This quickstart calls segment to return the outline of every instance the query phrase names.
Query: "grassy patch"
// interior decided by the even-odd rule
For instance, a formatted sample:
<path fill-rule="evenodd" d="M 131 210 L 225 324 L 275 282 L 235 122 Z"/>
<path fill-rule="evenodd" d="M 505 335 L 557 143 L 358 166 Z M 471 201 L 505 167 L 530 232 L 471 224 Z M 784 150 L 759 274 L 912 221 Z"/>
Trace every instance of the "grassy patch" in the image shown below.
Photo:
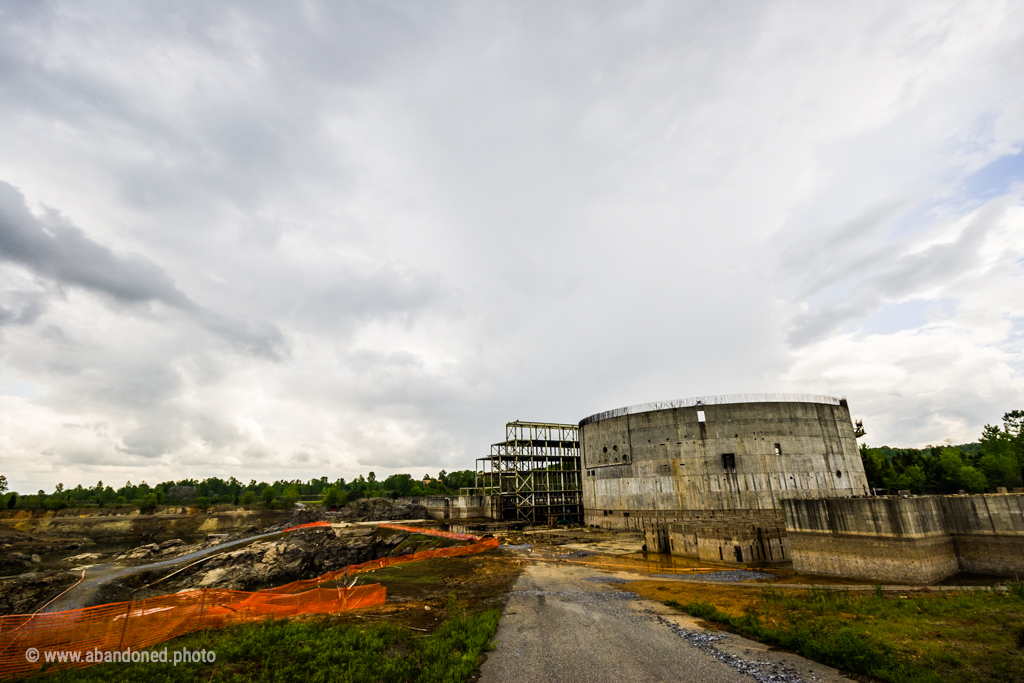
<path fill-rule="evenodd" d="M 744 634 L 835 667 L 894 683 L 926 683 L 944 681 L 1024 681 L 1024 585 L 1017 581 L 1007 593 L 981 588 L 970 592 L 887 596 L 879 589 L 867 594 L 823 588 L 790 593 L 767 588 L 747 604 L 742 616 L 723 612 L 711 603 L 698 600 L 683 604 L 671 599 L 665 603 L 704 620 L 724 624 Z"/>
<path fill-rule="evenodd" d="M 170 653 L 181 649 L 214 651 L 217 655 L 214 663 L 180 664 L 109 664 L 38 677 L 32 680 L 54 683 L 58 681 L 108 683 L 136 681 L 160 682 L 262 681 L 278 683 L 314 683 L 330 681 L 361 683 L 393 682 L 460 683 L 467 680 L 477 667 L 481 652 L 489 649 L 500 615 L 497 609 L 467 615 L 452 594 L 445 608 L 447 619 L 431 634 L 423 634 L 389 623 L 358 624 L 338 623 L 329 618 L 303 621 L 276 620 L 216 631 L 207 631 L 176 639 L 152 648 L 159 651 L 166 646 Z"/>

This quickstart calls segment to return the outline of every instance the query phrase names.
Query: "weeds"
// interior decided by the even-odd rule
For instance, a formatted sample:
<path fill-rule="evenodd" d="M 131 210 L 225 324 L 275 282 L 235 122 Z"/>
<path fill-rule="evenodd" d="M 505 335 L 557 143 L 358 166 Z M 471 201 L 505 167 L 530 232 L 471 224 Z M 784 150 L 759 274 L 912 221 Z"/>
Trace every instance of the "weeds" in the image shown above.
<path fill-rule="evenodd" d="M 1019 597 L 1024 588 L 1012 584 L 1008 593 L 988 589 L 934 596 L 886 596 L 879 585 L 872 593 L 856 595 L 847 590 L 816 588 L 797 593 L 789 593 L 768 587 L 761 592 L 760 600 L 746 606 L 741 617 L 727 614 L 708 602 L 694 601 L 683 605 L 671 599 L 665 603 L 703 620 L 720 623 L 757 640 L 799 653 L 830 666 L 890 682 L 925 683 L 953 680 L 1024 680 L 1024 659 L 1019 654 L 1024 645 L 1024 608 Z"/>
<path fill-rule="evenodd" d="M 317 683 L 331 681 L 362 683 L 386 682 L 459 683 L 465 682 L 477 667 L 480 653 L 489 649 L 500 615 L 497 609 L 467 615 L 452 593 L 445 608 L 447 619 L 435 632 L 427 636 L 387 623 L 371 623 L 366 625 L 334 624 L 328 619 L 299 622 L 278 620 L 189 635 L 160 645 L 172 651 L 183 649 L 215 651 L 217 662 L 210 664 L 152 664 L 104 665 L 41 676 L 31 680 L 51 682 L 116 683 L 142 680 L 158 683 L 168 682 L 271 681 L 275 683 Z"/>

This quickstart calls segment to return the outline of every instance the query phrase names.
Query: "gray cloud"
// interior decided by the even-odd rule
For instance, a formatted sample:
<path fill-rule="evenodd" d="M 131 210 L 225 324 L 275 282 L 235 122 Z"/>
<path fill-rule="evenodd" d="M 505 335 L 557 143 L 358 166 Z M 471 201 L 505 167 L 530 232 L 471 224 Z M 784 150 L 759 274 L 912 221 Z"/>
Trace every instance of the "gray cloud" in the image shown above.
<path fill-rule="evenodd" d="M 118 254 L 89 238 L 78 228 L 72 225 L 55 212 L 50 211 L 40 220 L 29 211 L 20 192 L 10 184 L 0 181 L 0 257 L 27 267 L 39 276 L 49 279 L 62 286 L 78 287 L 107 296 L 118 302 L 126 304 L 143 304 L 158 302 L 187 314 L 205 328 L 254 353 L 277 359 L 282 352 L 283 336 L 273 324 L 231 320 L 198 305 L 177 288 L 172 279 L 160 267 L 143 257 L 133 254 Z M 41 310 L 41 303 L 37 301 L 29 312 Z"/>
<path fill-rule="evenodd" d="M 849 323 L 862 321 L 875 313 L 886 304 L 921 295 L 955 282 L 962 277 L 976 272 L 982 260 L 981 251 L 987 236 L 998 227 L 1007 210 L 1022 202 L 1021 196 L 1010 194 L 987 203 L 969 222 L 954 240 L 917 248 L 921 235 L 893 239 L 883 233 L 883 227 L 906 208 L 894 206 L 877 209 L 843 227 L 835 236 L 793 247 L 784 252 L 786 260 L 803 263 L 805 275 L 801 280 L 804 296 L 810 298 L 815 294 L 830 287 L 840 291 L 831 298 L 812 304 L 809 311 L 794 317 L 789 338 L 793 344 L 800 346 L 812 343 Z"/>
<path fill-rule="evenodd" d="M 969 435 L 979 414 L 1020 395 L 1018 357 L 1003 328 L 1017 305 L 1006 296 L 1020 270 L 1005 225 L 1021 202 L 1015 194 L 948 245 L 930 244 L 935 227 L 967 213 L 954 188 L 967 173 L 1024 141 L 1024 116 L 1006 96 L 1019 82 L 1022 9 L 1012 5 L 822 6 L 764 3 L 740 12 L 720 3 L 654 4 L 442 3 L 102 3 L 84 8 L 59 2 L 0 5 L 0 179 L 0 352 L 0 382 L 28 382 L 33 388 L 0 400 L 12 426 L 0 464 L 30 462 L 25 482 L 178 476 L 351 476 L 368 468 L 469 468 L 509 419 L 571 420 L 618 405 L 691 395 L 783 389 L 842 392 L 869 419 L 903 411 L 886 429 L 895 441 L 948 427 Z M 889 302 L 937 292 L 949 300 L 949 321 L 892 335 L 863 335 L 857 327 Z M 976 413 L 945 411 L 930 380 L 962 385 L 958 367 L 991 378 L 989 387 L 962 389 Z M 995 250 L 1005 254 L 998 270 L 979 272 Z M 902 346 L 928 335 L 909 360 Z"/>

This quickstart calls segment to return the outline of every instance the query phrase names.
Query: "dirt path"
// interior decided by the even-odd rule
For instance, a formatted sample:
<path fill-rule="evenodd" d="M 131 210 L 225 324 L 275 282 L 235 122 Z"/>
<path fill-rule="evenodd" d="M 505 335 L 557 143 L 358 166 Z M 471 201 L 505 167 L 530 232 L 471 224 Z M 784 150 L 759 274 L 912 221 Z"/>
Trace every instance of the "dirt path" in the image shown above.
<path fill-rule="evenodd" d="M 661 604 L 617 589 L 614 584 L 642 578 L 636 575 L 621 576 L 582 566 L 547 562 L 529 565 L 517 582 L 502 616 L 496 638 L 496 647 L 482 667 L 480 683 L 503 683 L 516 681 L 582 683 L 672 681 L 748 683 L 752 680 L 797 683 L 816 681 L 835 683 L 848 680 L 832 669 L 787 653 L 771 652 L 764 646 L 741 637 L 703 629 L 696 621 Z"/>

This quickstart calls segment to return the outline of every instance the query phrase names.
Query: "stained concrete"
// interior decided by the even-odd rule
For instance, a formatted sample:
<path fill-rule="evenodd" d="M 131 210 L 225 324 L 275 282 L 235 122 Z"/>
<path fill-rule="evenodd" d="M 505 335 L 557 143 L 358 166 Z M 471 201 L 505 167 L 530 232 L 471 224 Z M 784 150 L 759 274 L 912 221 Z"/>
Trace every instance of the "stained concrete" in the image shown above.
<path fill-rule="evenodd" d="M 458 496 L 433 496 L 398 498 L 398 502 L 403 502 L 422 505 L 426 507 L 429 518 L 435 520 L 496 519 L 502 519 L 500 503 L 500 496 L 480 495 L 462 495 Z"/>
<path fill-rule="evenodd" d="M 781 508 L 781 500 L 792 498 L 847 497 L 869 493 L 847 405 L 837 399 L 831 402 L 783 401 L 721 404 L 674 408 L 583 420 L 580 433 L 583 476 L 583 495 L 586 523 L 609 528 L 643 529 L 646 525 L 681 521 L 681 512 L 704 510 L 765 510 Z"/>
<path fill-rule="evenodd" d="M 960 571 L 1001 576 L 1024 575 L 1024 493 L 961 496 L 886 497 L 878 498 L 798 500 L 784 501 L 783 508 L 794 569 L 799 573 L 846 577 L 883 582 L 935 583 Z"/>

